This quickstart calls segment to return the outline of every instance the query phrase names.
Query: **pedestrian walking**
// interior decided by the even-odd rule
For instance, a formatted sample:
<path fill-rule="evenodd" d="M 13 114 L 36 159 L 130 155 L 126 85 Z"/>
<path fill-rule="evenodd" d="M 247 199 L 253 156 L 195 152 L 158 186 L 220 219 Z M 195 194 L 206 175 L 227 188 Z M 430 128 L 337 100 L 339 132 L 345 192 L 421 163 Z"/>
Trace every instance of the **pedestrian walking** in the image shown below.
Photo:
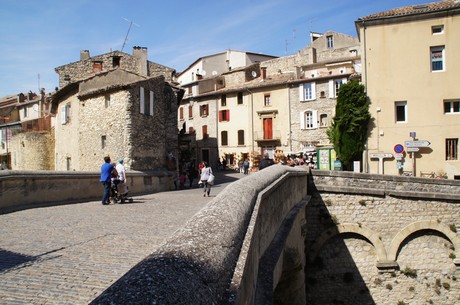
<path fill-rule="evenodd" d="M 208 182 L 209 177 L 212 175 L 212 171 L 211 167 L 208 166 L 207 162 L 203 162 L 204 167 L 202 168 L 201 172 L 200 181 L 202 182 L 204 191 L 203 196 L 206 197 L 206 194 L 209 198 L 211 188 L 211 184 L 209 183 Z"/>
<path fill-rule="evenodd" d="M 102 199 L 102 203 L 103 205 L 107 205 L 109 204 L 109 200 L 111 188 L 111 178 L 113 173 L 116 177 L 118 174 L 115 168 L 114 167 L 109 156 L 105 156 L 107 157 L 104 157 L 104 163 L 101 167 L 101 172 L 100 181 L 102 184 L 104 188 L 104 193 Z"/>

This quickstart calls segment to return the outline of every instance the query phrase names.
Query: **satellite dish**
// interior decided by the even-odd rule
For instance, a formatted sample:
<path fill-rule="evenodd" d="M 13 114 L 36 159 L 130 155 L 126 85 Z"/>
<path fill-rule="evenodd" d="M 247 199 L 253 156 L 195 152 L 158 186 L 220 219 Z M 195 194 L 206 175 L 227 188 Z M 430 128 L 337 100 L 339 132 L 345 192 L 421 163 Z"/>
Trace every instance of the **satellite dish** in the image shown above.
<path fill-rule="evenodd" d="M 252 77 L 255 77 L 253 78 L 257 77 L 257 75 L 256 71 L 252 71 L 251 73 Z"/>
<path fill-rule="evenodd" d="M 204 76 L 206 75 L 206 71 L 204 70 L 200 73 Z"/>
<path fill-rule="evenodd" d="M 212 75 L 214 76 L 218 74 L 217 71 L 212 71 Z"/>
<path fill-rule="evenodd" d="M 37 104 L 34 104 L 32 107 L 32 109 L 36 112 L 38 112 L 38 108 L 39 108 Z"/>

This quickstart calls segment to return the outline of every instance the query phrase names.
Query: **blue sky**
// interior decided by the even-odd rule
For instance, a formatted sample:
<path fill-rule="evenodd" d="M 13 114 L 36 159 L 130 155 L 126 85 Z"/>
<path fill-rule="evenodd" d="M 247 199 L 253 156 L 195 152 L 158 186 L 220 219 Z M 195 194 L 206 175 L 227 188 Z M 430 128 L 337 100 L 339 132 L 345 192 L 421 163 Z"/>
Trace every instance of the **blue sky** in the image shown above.
<path fill-rule="evenodd" d="M 182 71 L 197 58 L 231 49 L 278 56 L 293 54 L 307 45 L 310 31 L 323 33 L 330 30 L 356 36 L 354 22 L 360 17 L 398 7 L 430 2 L 413 0 L 326 0 L 322 1 L 304 0 L 257 0 L 209 1 L 171 0 L 167 1 L 111 0 L 0 0 L 1 7 L 0 14 L 0 97 L 30 91 L 37 92 L 40 86 L 51 92 L 58 84 L 58 77 L 53 68 L 72 62 L 79 61 L 80 50 L 89 50 L 92 56 L 116 50 L 121 50 L 131 21 L 133 22 L 123 51 L 132 55 L 132 46 L 148 47 L 148 60 Z"/>

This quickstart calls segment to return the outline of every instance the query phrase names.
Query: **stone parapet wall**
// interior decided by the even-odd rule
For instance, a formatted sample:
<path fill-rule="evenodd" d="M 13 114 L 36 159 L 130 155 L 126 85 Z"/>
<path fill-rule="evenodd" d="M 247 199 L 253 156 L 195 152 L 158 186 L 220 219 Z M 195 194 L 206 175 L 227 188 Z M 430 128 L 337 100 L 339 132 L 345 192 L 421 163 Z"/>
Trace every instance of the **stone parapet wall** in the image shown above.
<path fill-rule="evenodd" d="M 303 210 L 301 200 L 306 196 L 307 172 L 304 170 L 276 165 L 250 175 L 231 184 L 181 228 L 175 235 L 156 251 L 127 273 L 90 304 L 253 304 L 255 299 L 255 289 L 259 275 L 258 263 L 282 227 L 282 223 L 296 207 L 298 215 Z M 275 286 L 280 279 L 282 272 L 283 254 L 270 257 L 269 262 L 275 262 L 278 267 L 270 272 Z M 286 245 L 292 249 L 304 248 L 299 226 L 302 222 L 296 219 L 290 227 L 297 228 L 297 242 L 286 240 Z M 275 213 L 276 217 L 264 217 Z M 298 259 L 303 262 L 303 255 Z"/>
<path fill-rule="evenodd" d="M 312 198 L 306 209 L 307 229 L 306 244 L 307 264 L 306 271 L 307 301 L 316 304 L 333 304 L 340 300 L 344 304 L 397 304 L 401 302 L 408 304 L 457 304 L 460 299 L 459 263 L 460 253 L 460 241 L 457 231 L 460 227 L 460 210 L 459 206 L 460 182 L 451 180 L 415 178 L 313 170 L 309 187 Z"/>
<path fill-rule="evenodd" d="M 65 172 L 43 171 L 0 171 L 0 213 L 6 213 L 35 207 L 64 204 L 74 202 L 81 202 L 87 200 L 101 200 L 104 189 L 99 181 L 100 177 L 100 173 L 96 172 Z M 146 193 L 151 193 L 174 189 L 173 181 L 171 172 L 138 172 L 130 171 L 127 180 L 130 195 Z"/>

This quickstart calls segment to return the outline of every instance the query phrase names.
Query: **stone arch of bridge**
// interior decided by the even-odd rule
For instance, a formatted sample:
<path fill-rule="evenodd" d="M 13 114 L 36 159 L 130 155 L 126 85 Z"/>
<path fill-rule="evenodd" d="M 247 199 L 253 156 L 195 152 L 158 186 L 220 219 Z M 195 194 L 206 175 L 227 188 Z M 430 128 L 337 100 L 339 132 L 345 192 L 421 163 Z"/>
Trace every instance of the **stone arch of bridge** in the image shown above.
<path fill-rule="evenodd" d="M 419 231 L 426 230 L 433 230 L 438 232 L 442 234 L 454 245 L 456 257 L 460 257 L 460 239 L 455 232 L 454 232 L 446 225 L 435 220 L 426 220 L 424 221 L 420 221 L 414 222 L 408 225 L 398 232 L 392 240 L 390 246 L 388 250 L 388 259 L 391 261 L 396 261 L 398 253 L 403 242 L 411 235 Z"/>
<path fill-rule="evenodd" d="M 349 223 L 343 223 L 345 224 L 340 224 L 323 232 L 315 241 L 314 245 L 312 246 L 311 250 L 310 258 L 312 262 L 315 260 L 324 244 L 330 239 L 341 234 L 349 233 L 353 233 L 362 236 L 370 242 L 375 248 L 378 262 L 387 262 L 387 253 L 384 245 L 379 236 L 376 232 L 369 228 L 363 226 L 359 224 Z"/>

